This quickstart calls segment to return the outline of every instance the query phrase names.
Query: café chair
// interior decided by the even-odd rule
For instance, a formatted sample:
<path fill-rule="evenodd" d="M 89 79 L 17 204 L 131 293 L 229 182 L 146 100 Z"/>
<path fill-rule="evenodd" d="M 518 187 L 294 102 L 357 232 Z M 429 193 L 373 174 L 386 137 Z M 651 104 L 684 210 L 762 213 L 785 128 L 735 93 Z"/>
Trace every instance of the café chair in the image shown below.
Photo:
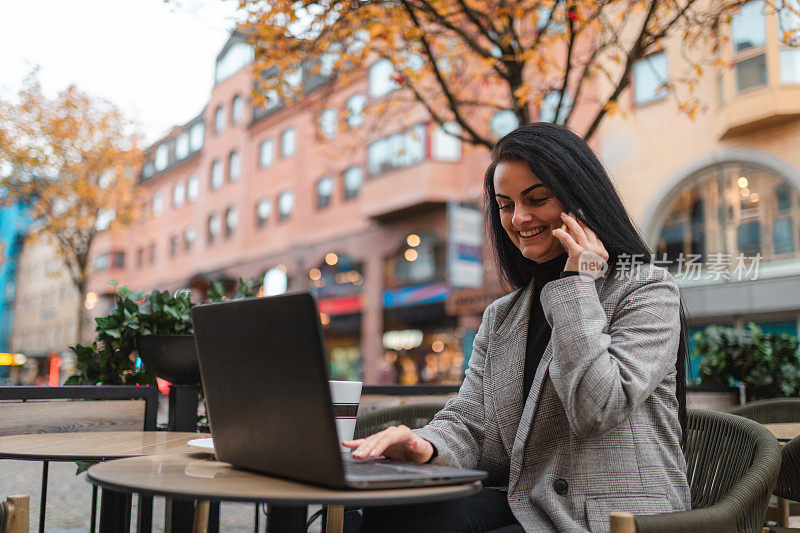
<path fill-rule="evenodd" d="M 773 493 L 782 498 L 795 502 L 800 501 L 800 436 L 794 438 L 782 447 L 781 452 L 782 463 L 779 477 Z M 769 530 L 773 533 L 777 533 L 800 532 L 800 528 L 774 527 Z"/>
<path fill-rule="evenodd" d="M 413 429 L 422 427 L 429 423 L 433 418 L 444 406 L 445 402 L 406 404 L 380 409 L 358 417 L 356 423 L 354 438 L 361 438 L 365 437 L 394 425 L 404 425 Z"/>
<path fill-rule="evenodd" d="M 28 533 L 29 527 L 29 495 L 18 495 L 16 496 L 10 496 L 4 501 L 0 501 L 0 533 Z"/>
<path fill-rule="evenodd" d="M 775 398 L 771 399 L 761 400 L 745 403 L 747 404 L 730 409 L 729 413 L 748 418 L 762 424 L 779 423 L 789 423 L 800 422 L 800 398 Z"/>
<path fill-rule="evenodd" d="M 800 398 L 774 398 L 763 400 L 753 401 L 730 410 L 729 412 L 753 420 L 762 424 L 781 423 L 800 423 Z M 788 515 L 800 515 L 800 506 L 797 502 L 798 498 L 791 498 L 771 502 L 768 512 L 768 520 L 775 520 L 781 525 L 788 525 Z M 777 485 L 781 484 L 780 478 Z M 776 491 L 774 495 L 779 496 Z"/>
<path fill-rule="evenodd" d="M 675 532 L 702 533 L 714 531 L 737 532 L 761 532 L 770 497 L 778 479 L 781 466 L 781 453 L 779 444 L 773 435 L 759 423 L 742 417 L 726 413 L 702 410 L 688 410 L 687 439 L 683 450 L 687 465 L 687 476 L 691 492 L 691 510 L 649 515 L 637 515 L 619 512 L 612 513 L 610 519 L 611 533 L 671 533 Z"/>
<path fill-rule="evenodd" d="M 59 433 L 96 431 L 157 430 L 158 389 L 154 387 L 126 386 L 110 386 L 62 386 L 56 387 L 34 386 L 0 386 L 0 436 L 8 436 L 38 433 Z M 43 461 L 39 524 L 39 531 L 44 531 L 47 496 L 48 461 Z M 142 530 L 149 530 L 152 510 L 152 497 L 139 498 L 139 523 Z M 93 485 L 90 529 L 94 532 L 97 507 L 97 487 Z"/>

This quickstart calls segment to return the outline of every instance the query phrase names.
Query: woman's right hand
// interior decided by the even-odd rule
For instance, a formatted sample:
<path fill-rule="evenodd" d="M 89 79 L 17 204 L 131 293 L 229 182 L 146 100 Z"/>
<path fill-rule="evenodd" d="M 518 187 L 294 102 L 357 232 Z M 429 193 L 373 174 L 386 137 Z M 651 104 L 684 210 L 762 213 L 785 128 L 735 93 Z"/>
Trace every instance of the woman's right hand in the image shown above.
<path fill-rule="evenodd" d="M 360 459 L 377 457 L 382 454 L 386 457 L 394 459 L 418 463 L 426 463 L 433 455 L 434 449 L 431 443 L 415 434 L 411 429 L 404 425 L 390 427 L 366 438 L 342 442 L 343 445 L 353 450 L 353 456 Z"/>

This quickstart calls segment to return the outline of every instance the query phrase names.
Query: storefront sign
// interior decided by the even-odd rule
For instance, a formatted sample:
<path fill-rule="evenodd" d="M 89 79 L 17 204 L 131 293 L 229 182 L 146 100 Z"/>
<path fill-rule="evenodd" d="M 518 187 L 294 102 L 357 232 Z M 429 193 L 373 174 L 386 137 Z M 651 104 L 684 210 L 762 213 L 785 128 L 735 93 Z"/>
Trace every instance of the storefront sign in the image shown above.
<path fill-rule="evenodd" d="M 479 288 L 483 283 L 482 249 L 483 243 L 483 230 L 482 225 L 483 217 L 480 209 L 472 205 L 455 202 L 449 202 L 447 211 L 448 225 L 448 248 L 447 263 L 448 279 L 452 287 Z"/>
<path fill-rule="evenodd" d="M 360 295 L 355 295 L 336 298 L 331 298 L 319 299 L 318 302 L 319 311 L 331 316 L 357 313 L 361 311 L 362 305 L 362 299 Z"/>
<path fill-rule="evenodd" d="M 383 294 L 383 304 L 384 308 L 389 308 L 431 303 L 442 302 L 446 300 L 450 292 L 447 282 L 435 282 L 427 284 L 416 286 L 385 290 Z"/>

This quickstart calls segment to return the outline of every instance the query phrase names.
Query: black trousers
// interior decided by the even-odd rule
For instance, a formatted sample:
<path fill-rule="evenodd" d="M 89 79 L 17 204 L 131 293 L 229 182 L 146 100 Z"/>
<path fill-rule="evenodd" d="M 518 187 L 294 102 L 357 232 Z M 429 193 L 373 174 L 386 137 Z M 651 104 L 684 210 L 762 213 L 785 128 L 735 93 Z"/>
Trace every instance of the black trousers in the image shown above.
<path fill-rule="evenodd" d="M 523 533 L 523 529 L 515 519 L 508 504 L 506 491 L 484 488 L 480 493 L 465 498 L 440 502 L 383 507 L 364 507 L 360 533 L 378 532 L 383 533 L 399 532 L 476 533 L 490 532 L 495 533 Z"/>

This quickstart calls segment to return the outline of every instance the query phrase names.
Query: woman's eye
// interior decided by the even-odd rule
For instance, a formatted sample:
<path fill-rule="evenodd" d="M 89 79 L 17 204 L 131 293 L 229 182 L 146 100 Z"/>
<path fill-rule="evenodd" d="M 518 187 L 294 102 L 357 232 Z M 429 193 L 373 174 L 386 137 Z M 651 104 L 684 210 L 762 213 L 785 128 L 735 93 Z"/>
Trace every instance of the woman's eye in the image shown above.
<path fill-rule="evenodd" d="M 512 206 L 512 204 L 503 204 L 505 205 L 500 205 L 498 206 L 501 211 L 510 209 Z"/>
<path fill-rule="evenodd" d="M 542 198 L 534 198 L 530 199 L 530 202 L 535 205 L 541 205 L 548 201 L 550 197 L 546 197 Z"/>

